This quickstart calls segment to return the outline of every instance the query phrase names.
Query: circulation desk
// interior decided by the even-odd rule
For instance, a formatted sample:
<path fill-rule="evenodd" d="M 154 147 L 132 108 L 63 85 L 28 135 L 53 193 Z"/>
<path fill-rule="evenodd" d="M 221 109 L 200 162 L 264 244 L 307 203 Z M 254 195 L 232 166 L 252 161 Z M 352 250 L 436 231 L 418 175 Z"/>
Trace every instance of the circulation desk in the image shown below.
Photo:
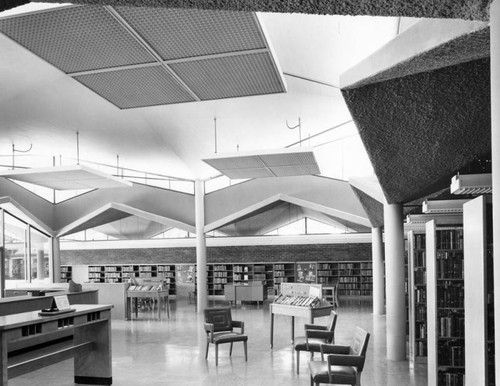
<path fill-rule="evenodd" d="M 9 379 L 31 372 L 69 358 L 74 357 L 74 383 L 108 385 L 112 384 L 111 332 L 110 317 L 111 305 L 90 305 L 76 304 L 70 306 L 75 311 L 47 316 L 40 316 L 38 311 L 34 311 L 3 316 L 0 317 L 0 335 L 1 349 L 0 356 L 1 364 L 0 385 L 7 385 Z M 39 384 L 49 384 L 51 380 L 40 380 Z"/>

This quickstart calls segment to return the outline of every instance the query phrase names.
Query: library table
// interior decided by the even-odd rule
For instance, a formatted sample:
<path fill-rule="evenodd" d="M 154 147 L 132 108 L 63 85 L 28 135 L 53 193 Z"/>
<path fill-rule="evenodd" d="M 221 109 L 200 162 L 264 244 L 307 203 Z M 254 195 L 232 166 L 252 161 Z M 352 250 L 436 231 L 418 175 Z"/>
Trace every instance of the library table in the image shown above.
<path fill-rule="evenodd" d="M 111 334 L 110 316 L 112 305 L 99 305 L 75 304 L 70 306 L 73 311 L 46 316 L 40 316 L 38 311 L 33 311 L 15 314 L 0 316 L 0 341 L 1 345 L 0 358 L 1 363 L 0 374 L 0 384 L 7 386 L 9 379 L 25 374 L 67 359 L 74 357 L 74 383 L 112 385 Z M 40 380 L 39 384 L 49 384 L 48 380 Z"/>

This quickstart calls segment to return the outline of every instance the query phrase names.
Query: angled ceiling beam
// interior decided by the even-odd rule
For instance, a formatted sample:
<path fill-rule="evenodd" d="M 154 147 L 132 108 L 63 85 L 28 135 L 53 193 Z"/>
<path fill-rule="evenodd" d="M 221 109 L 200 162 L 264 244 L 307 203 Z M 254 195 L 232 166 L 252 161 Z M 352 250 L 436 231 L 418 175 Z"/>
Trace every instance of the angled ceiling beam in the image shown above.
<path fill-rule="evenodd" d="M 25 208 L 13 199 L 7 196 L 5 197 L 0 197 L 0 208 L 4 204 L 10 204 L 20 213 L 11 213 L 14 215 L 20 217 L 24 221 L 28 222 L 29 224 L 38 228 L 51 236 L 55 237 L 55 232 L 45 223 L 31 213 Z"/>

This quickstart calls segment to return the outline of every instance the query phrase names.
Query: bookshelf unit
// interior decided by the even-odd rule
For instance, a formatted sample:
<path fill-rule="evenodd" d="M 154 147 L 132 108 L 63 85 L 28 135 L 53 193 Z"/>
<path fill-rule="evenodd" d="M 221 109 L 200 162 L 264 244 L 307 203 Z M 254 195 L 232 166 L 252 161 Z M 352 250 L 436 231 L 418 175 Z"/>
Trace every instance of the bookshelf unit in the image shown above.
<path fill-rule="evenodd" d="M 276 263 L 273 265 L 274 289 L 274 293 L 279 295 L 281 283 L 288 282 L 295 282 L 295 263 Z"/>
<path fill-rule="evenodd" d="M 338 262 L 338 295 L 359 296 L 371 295 L 372 291 L 372 262 Z"/>
<path fill-rule="evenodd" d="M 224 295 L 224 285 L 233 283 L 233 264 L 207 264 L 207 283 L 208 295 L 217 296 Z"/>
<path fill-rule="evenodd" d="M 300 283 L 304 283 L 308 284 L 317 282 L 317 263 L 311 262 L 297 262 L 296 267 L 295 282 Z"/>
<path fill-rule="evenodd" d="M 426 295 L 427 291 L 426 272 L 426 263 L 425 244 L 426 234 L 414 231 L 408 231 L 409 276 L 408 290 L 409 298 L 409 359 L 410 367 L 413 367 L 415 363 L 427 363 L 427 306 Z"/>
<path fill-rule="evenodd" d="M 493 290 L 493 241 L 491 196 L 480 196 L 464 204 L 464 248 L 465 292 L 465 384 L 470 385 L 486 386 L 495 385 L 495 364 Z"/>
<path fill-rule="evenodd" d="M 434 219 L 426 224 L 427 285 L 428 345 L 428 386 L 461 386 L 465 384 L 465 324 L 464 301 L 464 273 L 463 230 L 462 226 L 450 227 L 437 227 Z"/>
<path fill-rule="evenodd" d="M 164 289 L 168 289 L 170 295 L 176 295 L 176 269 L 175 265 L 157 265 L 157 277 L 163 279 Z"/>
<path fill-rule="evenodd" d="M 71 279 L 72 281 L 72 266 L 61 266 L 60 271 L 60 277 L 62 282 L 69 282 Z"/>
<path fill-rule="evenodd" d="M 234 264 L 233 267 L 233 283 L 238 284 L 248 284 L 248 282 L 253 280 L 253 265 L 245 264 Z"/>
<path fill-rule="evenodd" d="M 268 294 L 274 294 L 274 287 L 273 268 L 273 264 L 258 263 L 253 266 L 254 273 L 253 274 L 253 279 L 257 281 L 264 281 L 268 289 Z"/>

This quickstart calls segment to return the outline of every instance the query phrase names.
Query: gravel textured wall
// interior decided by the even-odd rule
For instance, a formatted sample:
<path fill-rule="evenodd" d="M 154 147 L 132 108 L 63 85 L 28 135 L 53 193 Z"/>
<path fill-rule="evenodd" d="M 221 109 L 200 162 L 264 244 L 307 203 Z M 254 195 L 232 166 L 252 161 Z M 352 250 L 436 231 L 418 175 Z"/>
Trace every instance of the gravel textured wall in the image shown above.
<path fill-rule="evenodd" d="M 112 5 L 147 6 L 156 7 L 196 8 L 224 10 L 299 13 L 349 15 L 405 16 L 414 17 L 467 19 L 472 20 L 488 20 L 490 0 L 427 0 L 419 1 L 397 0 L 346 0 L 342 1 L 336 0 L 242 0 L 73 0 L 72 3 L 79 4 Z M 0 3 L 0 11 L 27 3 L 25 0 L 7 0 Z M 45 2 L 58 3 L 62 0 L 45 0 Z"/>

